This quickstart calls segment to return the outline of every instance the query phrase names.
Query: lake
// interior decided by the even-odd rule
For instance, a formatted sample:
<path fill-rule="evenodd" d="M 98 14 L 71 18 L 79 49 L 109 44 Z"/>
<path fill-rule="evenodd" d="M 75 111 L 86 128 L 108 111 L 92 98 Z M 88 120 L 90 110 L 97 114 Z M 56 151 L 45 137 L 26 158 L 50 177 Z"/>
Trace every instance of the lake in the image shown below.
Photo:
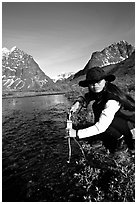
<path fill-rule="evenodd" d="M 73 166 L 69 167 L 67 163 L 68 157 L 68 144 L 67 139 L 64 138 L 66 125 L 67 112 L 70 106 L 70 103 L 64 95 L 51 95 L 47 96 L 42 96 L 18 98 L 8 98 L 2 100 L 2 202 L 36 202 L 69 201 L 73 200 L 72 198 L 76 189 L 72 180 Z M 77 154 L 76 149 L 73 152 L 74 156 Z"/>

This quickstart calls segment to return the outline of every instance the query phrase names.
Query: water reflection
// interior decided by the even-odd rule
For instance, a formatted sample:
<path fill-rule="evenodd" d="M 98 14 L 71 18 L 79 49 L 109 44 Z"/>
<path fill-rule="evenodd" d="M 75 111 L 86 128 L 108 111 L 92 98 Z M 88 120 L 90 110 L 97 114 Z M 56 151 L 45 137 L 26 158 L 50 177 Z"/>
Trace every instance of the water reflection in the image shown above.
<path fill-rule="evenodd" d="M 16 101 L 14 97 L 12 102 L 13 106 L 17 105 L 16 104 Z"/>
<path fill-rule="evenodd" d="M 41 111 L 43 109 L 48 109 L 53 106 L 59 104 L 68 104 L 68 102 L 65 96 L 63 95 L 49 95 L 45 96 L 39 96 L 33 97 L 15 98 L 3 99 L 2 102 L 2 114 L 3 116 L 9 114 L 10 111 L 19 110 L 30 113 L 33 111 L 39 110 L 40 107 Z"/>

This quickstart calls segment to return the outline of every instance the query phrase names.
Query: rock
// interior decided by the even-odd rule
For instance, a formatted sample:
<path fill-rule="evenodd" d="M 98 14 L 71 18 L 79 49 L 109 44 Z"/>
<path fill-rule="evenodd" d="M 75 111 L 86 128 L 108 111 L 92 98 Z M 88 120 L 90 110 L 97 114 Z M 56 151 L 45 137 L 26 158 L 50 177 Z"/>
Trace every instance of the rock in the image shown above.
<path fill-rule="evenodd" d="M 32 56 L 19 49 L 15 46 L 10 51 L 6 48 L 3 48 L 2 53 L 2 86 L 3 90 L 12 91 L 39 91 L 49 89 L 49 87 L 54 88 L 55 88 L 55 85 L 52 79 L 51 79 L 41 70 L 39 66 L 35 61 Z"/>

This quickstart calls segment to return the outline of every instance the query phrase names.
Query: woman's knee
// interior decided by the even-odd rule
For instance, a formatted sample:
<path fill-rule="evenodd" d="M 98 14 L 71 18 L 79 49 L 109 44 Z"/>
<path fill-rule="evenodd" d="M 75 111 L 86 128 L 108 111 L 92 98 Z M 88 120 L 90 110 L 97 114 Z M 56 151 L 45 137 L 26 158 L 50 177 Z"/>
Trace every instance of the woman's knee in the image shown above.
<path fill-rule="evenodd" d="M 112 127 L 109 127 L 105 133 L 104 131 L 104 134 L 102 136 L 102 140 L 105 147 L 109 149 L 110 152 L 116 152 L 114 151 L 118 148 L 119 144 L 123 138 L 123 136 L 119 131 Z"/>

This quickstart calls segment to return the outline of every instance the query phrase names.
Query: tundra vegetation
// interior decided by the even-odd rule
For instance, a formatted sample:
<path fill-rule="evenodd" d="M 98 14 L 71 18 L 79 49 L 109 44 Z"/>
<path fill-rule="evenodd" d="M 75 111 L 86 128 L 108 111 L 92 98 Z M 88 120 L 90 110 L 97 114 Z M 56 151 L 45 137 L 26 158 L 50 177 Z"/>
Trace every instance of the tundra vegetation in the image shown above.
<path fill-rule="evenodd" d="M 125 143 L 121 140 L 121 145 L 119 149 L 117 149 L 114 155 L 111 155 L 103 145 L 98 141 L 92 143 L 92 144 L 87 141 L 79 141 L 82 146 L 86 156 L 86 161 L 83 157 L 80 150 L 79 152 L 80 156 L 69 165 L 68 175 L 71 174 L 72 183 L 77 186 L 79 190 L 70 195 L 70 201 L 76 201 L 99 202 L 135 202 L 135 160 L 134 155 L 131 155 L 127 148 Z M 119 63 L 115 69 L 115 73 L 117 77 L 114 83 L 118 85 L 122 90 L 128 92 L 134 99 L 135 93 L 135 77 L 134 73 L 135 67 L 133 54 L 131 57 L 123 62 Z M 89 117 L 88 110 L 83 109 L 80 114 L 73 118 L 73 122 L 77 125 L 81 126 L 84 125 L 89 124 L 92 114 Z M 72 90 L 66 94 L 67 96 L 72 103 L 73 103 L 79 94 L 83 94 L 86 90 L 81 88 L 76 85 L 79 82 L 77 78 L 72 86 Z M 62 86 L 69 86 L 65 82 Z"/>

